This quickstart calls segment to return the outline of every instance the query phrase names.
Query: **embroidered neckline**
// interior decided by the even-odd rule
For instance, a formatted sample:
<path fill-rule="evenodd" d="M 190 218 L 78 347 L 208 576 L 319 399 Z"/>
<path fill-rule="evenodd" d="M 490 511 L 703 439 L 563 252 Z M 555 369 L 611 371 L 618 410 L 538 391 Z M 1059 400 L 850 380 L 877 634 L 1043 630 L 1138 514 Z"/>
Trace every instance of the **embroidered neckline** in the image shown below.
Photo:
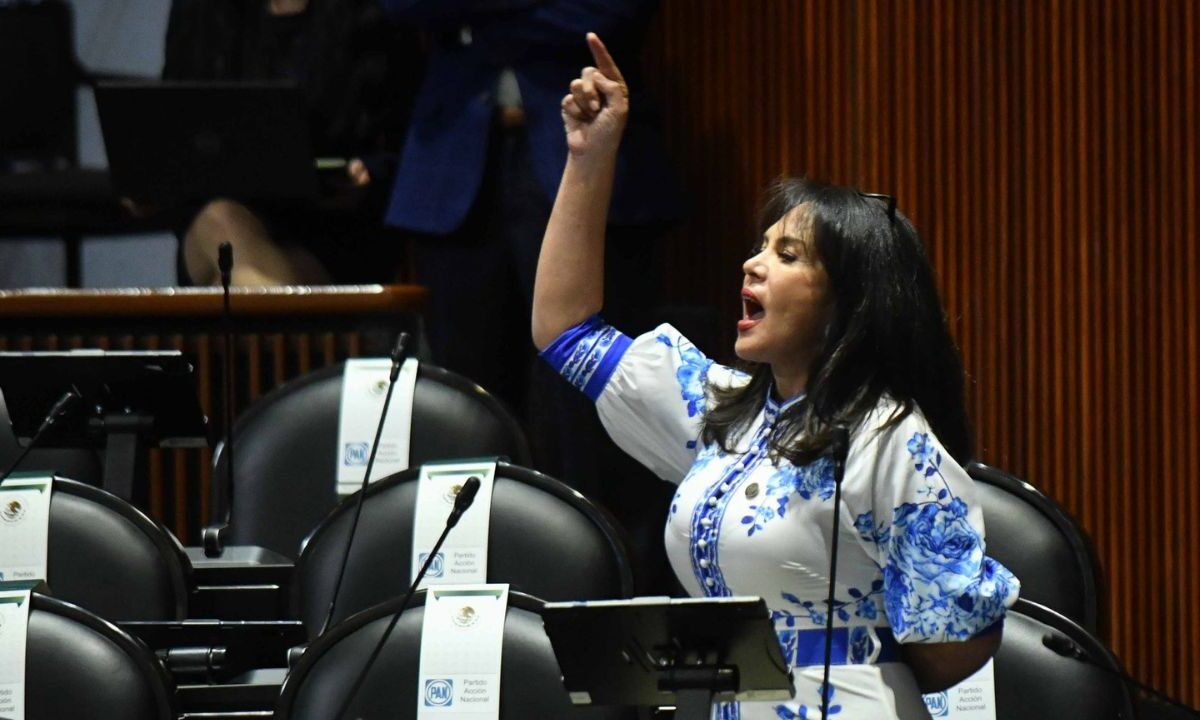
<path fill-rule="evenodd" d="M 806 393 L 802 393 L 798 395 L 782 401 L 776 399 L 775 386 L 773 381 L 766 391 L 766 396 L 764 406 L 764 411 L 768 417 L 773 419 L 782 412 L 792 407 L 801 401 L 806 397 Z"/>

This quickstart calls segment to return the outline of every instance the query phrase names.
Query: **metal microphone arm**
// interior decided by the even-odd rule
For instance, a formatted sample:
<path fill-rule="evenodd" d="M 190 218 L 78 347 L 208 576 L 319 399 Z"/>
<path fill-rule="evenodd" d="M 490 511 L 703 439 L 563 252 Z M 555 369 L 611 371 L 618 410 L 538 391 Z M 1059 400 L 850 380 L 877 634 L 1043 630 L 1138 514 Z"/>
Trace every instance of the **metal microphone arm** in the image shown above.
<path fill-rule="evenodd" d="M 342 720 L 395 627 L 402 613 L 408 604 L 450 531 L 457 523 L 462 514 L 470 507 L 481 485 L 480 478 L 472 476 L 466 481 L 456 497 L 454 508 L 447 520 L 446 525 L 434 546 L 426 558 L 418 574 L 410 586 L 403 600 L 350 689 L 334 720 Z"/>
<path fill-rule="evenodd" d="M 4 482 L 16 469 L 26 457 L 38 444 L 42 437 L 61 417 L 67 413 L 80 398 L 78 391 L 73 387 L 61 396 L 52 407 L 30 441 L 9 466 L 0 476 L 0 483 Z"/>

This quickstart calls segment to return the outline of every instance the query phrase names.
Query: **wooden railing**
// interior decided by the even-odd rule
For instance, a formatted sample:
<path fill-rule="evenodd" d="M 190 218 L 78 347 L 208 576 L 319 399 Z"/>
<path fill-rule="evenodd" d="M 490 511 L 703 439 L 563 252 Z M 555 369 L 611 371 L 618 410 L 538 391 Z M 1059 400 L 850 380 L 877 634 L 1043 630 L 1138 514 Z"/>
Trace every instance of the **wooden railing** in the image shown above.
<path fill-rule="evenodd" d="M 178 349 L 191 357 L 196 367 L 200 404 L 212 424 L 212 438 L 222 437 L 224 345 L 221 291 L 213 288 L 138 289 L 110 290 L 25 290 L 0 292 L 0 350 L 25 351 L 85 348 L 137 350 Z M 235 415 L 265 393 L 298 375 L 354 357 L 388 354 L 398 330 L 420 331 L 419 314 L 428 292 L 419 286 L 354 286 L 263 288 L 234 288 L 231 294 L 235 355 Z M 210 450 L 151 450 L 148 470 L 149 490 L 147 511 L 172 529 L 183 542 L 197 542 L 199 530 L 209 513 Z"/>

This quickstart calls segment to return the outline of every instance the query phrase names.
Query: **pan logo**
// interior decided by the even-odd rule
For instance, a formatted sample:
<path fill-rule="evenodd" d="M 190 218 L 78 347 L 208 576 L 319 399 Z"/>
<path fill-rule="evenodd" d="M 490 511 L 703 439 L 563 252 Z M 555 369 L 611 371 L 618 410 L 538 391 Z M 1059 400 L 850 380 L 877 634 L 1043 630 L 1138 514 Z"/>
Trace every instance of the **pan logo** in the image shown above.
<path fill-rule="evenodd" d="M 444 554 L 439 551 L 434 557 L 426 573 L 427 577 L 436 578 L 444 577 Z M 419 553 L 418 560 L 418 566 L 423 565 L 429 555 L 428 553 Z"/>
<path fill-rule="evenodd" d="M 927 694 L 922 697 L 931 716 L 936 717 L 947 717 L 949 714 L 949 697 L 946 691 L 935 693 Z"/>
<path fill-rule="evenodd" d="M 367 464 L 369 452 L 369 447 L 368 443 L 355 442 L 355 443 L 345 443 L 344 460 L 344 465 L 351 466 L 358 466 Z"/>
<path fill-rule="evenodd" d="M 450 707 L 453 703 L 453 681 L 449 679 L 430 679 L 425 681 L 424 703 L 426 707 Z"/>

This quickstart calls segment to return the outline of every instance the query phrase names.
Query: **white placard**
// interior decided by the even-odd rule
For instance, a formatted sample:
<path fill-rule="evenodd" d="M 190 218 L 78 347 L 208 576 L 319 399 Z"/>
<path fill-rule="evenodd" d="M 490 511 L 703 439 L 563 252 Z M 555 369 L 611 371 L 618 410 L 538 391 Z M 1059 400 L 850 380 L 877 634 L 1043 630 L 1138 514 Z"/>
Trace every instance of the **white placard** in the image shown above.
<path fill-rule="evenodd" d="M 445 527 L 446 520 L 453 508 L 455 496 L 467 479 L 473 476 L 480 478 L 481 485 L 473 503 L 449 534 L 419 586 L 482 583 L 487 581 L 488 536 L 490 524 L 490 510 L 496 466 L 495 460 L 483 461 L 432 463 L 421 466 L 414 520 L 413 555 L 411 561 L 411 580 L 415 578 Z"/>
<path fill-rule="evenodd" d="M 26 645 L 30 596 L 30 590 L 0 590 L 0 718 L 7 720 L 24 720 L 26 660 Z"/>
<path fill-rule="evenodd" d="M 417 720 L 496 719 L 499 714 L 501 659 L 508 593 L 508 584 L 434 587 L 428 591 L 424 611 L 417 699 Z"/>
<path fill-rule="evenodd" d="M 386 358 L 360 358 L 348 360 L 344 367 L 340 410 L 337 467 L 337 488 L 340 496 L 352 494 L 360 489 L 386 396 L 392 361 Z M 414 358 L 408 358 L 402 366 L 393 393 L 370 478 L 371 482 L 408 468 L 412 409 L 419 362 Z"/>
<path fill-rule="evenodd" d="M 990 660 L 978 672 L 956 685 L 944 691 L 925 695 L 924 700 L 931 716 L 936 719 L 949 718 L 953 720 L 996 720 L 995 684 L 994 679 L 994 662 Z"/>
<path fill-rule="evenodd" d="M 6 583 L 22 583 L 32 585 L 46 578 L 48 524 L 53 476 L 45 473 L 21 473 L 10 476 L 0 488 L 0 586 Z"/>

